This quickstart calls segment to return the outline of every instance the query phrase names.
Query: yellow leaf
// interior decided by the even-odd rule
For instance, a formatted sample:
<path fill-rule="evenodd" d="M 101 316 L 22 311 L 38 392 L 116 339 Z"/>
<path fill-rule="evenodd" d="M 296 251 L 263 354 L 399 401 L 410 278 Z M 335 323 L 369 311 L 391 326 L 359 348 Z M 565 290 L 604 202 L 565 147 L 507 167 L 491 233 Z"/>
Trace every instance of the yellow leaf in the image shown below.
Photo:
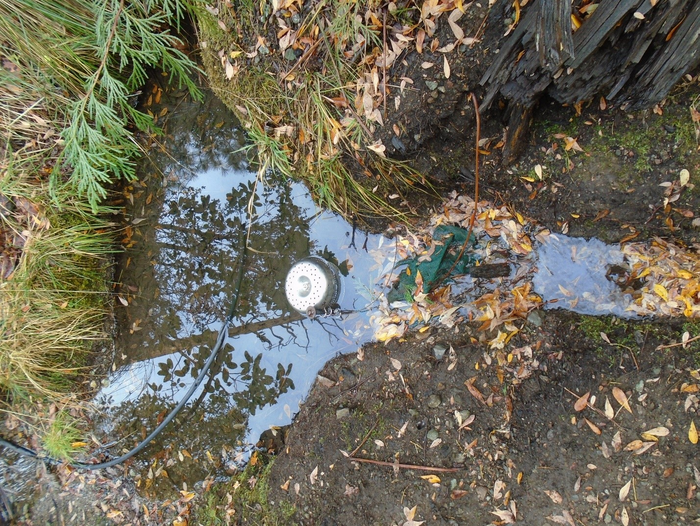
<path fill-rule="evenodd" d="M 193 499 L 196 495 L 194 492 L 183 490 L 180 491 L 180 492 L 182 496 L 181 501 L 185 503 L 188 502 Z"/>
<path fill-rule="evenodd" d="M 424 475 L 420 477 L 425 480 L 426 480 L 432 484 L 437 484 L 441 482 L 441 480 L 438 476 L 431 474 L 429 475 Z"/>
<path fill-rule="evenodd" d="M 689 429 L 688 436 L 689 439 L 692 444 L 697 444 L 698 442 L 698 432 L 694 423 L 694 421 L 691 421 L 691 424 Z"/>
<path fill-rule="evenodd" d="M 613 387 L 612 392 L 613 395 L 620 405 L 626 409 L 632 415 L 632 411 L 629 404 L 627 397 L 622 389 L 617 387 Z"/>
<path fill-rule="evenodd" d="M 118 510 L 115 509 L 108 512 L 106 515 L 107 518 L 112 519 L 122 515 L 122 512 Z"/>
<path fill-rule="evenodd" d="M 78 442 L 73 442 L 71 445 L 72 448 L 76 448 L 88 446 L 86 442 L 76 441 Z"/>
<path fill-rule="evenodd" d="M 655 293 L 661 297 L 667 303 L 669 299 L 667 290 L 663 285 L 659 284 L 655 284 L 653 288 Z"/>
<path fill-rule="evenodd" d="M 644 433 L 645 434 L 650 435 L 656 437 L 663 437 L 668 436 L 670 433 L 669 428 L 661 426 L 663 427 L 657 427 L 649 430 Z"/>

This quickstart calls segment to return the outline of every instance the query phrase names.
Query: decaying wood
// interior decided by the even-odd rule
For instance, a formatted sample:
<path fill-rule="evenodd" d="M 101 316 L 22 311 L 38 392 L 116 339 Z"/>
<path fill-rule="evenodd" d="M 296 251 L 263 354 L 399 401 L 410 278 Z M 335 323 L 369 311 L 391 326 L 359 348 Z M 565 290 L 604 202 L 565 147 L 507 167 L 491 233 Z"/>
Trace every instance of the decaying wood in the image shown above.
<path fill-rule="evenodd" d="M 571 14 L 578 14 L 579 0 L 559 0 L 536 0 L 526 7 L 521 21 L 502 46 L 497 57 L 480 81 L 488 89 L 481 107 L 484 111 L 498 95 L 508 100 L 510 116 L 504 159 L 508 163 L 514 160 L 528 133 L 529 115 L 541 96 L 546 93 L 561 103 L 575 104 L 603 94 L 609 101 L 635 109 L 650 107 L 662 100 L 683 75 L 700 65 L 700 0 L 600 0 L 596 10 L 586 18 L 577 30 L 572 30 Z M 502 23 L 503 15 L 513 8 L 511 0 L 498 0 L 492 9 L 493 23 Z"/>

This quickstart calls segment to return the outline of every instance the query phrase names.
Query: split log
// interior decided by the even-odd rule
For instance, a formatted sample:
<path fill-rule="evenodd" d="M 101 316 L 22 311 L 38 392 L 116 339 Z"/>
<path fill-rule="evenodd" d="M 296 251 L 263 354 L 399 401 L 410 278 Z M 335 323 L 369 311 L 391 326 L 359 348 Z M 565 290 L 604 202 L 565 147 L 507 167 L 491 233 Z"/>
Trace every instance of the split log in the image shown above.
<path fill-rule="evenodd" d="M 600 0 L 596 10 L 574 31 L 571 24 L 572 14 L 577 15 L 580 1 L 560 0 L 536 0 L 526 10 L 522 20 L 500 49 L 499 54 L 480 81 L 488 89 L 481 108 L 484 112 L 498 95 L 508 100 L 510 115 L 504 158 L 506 163 L 514 161 L 528 134 L 529 116 L 540 98 L 545 92 L 560 103 L 573 104 L 588 100 L 599 94 L 619 105 L 634 109 L 648 108 L 661 101 L 682 76 L 700 65 L 700 0 Z M 492 9 L 493 23 L 499 23 L 512 7 L 510 0 L 498 0 Z"/>

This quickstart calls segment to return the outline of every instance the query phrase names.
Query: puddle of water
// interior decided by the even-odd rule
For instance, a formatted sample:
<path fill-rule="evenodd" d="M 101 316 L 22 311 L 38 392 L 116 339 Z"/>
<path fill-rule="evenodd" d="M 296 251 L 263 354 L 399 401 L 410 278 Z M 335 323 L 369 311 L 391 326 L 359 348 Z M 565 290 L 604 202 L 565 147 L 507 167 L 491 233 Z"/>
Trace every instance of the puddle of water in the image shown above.
<path fill-rule="evenodd" d="M 394 246 L 386 237 L 356 231 L 340 217 L 317 209 L 303 184 L 271 180 L 255 186 L 256 175 L 249 170 L 242 153 L 234 153 L 243 143 L 243 137 L 232 115 L 212 96 L 202 106 L 176 94 L 161 99 L 170 109 L 162 144 L 153 143 L 149 160 L 141 168 L 140 182 L 125 190 L 126 224 L 118 296 L 129 305 L 119 307 L 115 370 L 95 400 L 111 415 L 102 424 L 103 431 L 116 435 L 133 433 L 138 437 L 156 425 L 153 416 L 175 405 L 190 386 L 209 355 L 229 309 L 241 258 L 241 232 L 247 232 L 249 198 L 254 195 L 254 221 L 250 224 L 245 273 L 238 310 L 211 380 L 191 397 L 199 407 L 196 426 L 188 426 L 189 416 L 183 416 L 173 432 L 153 448 L 183 450 L 205 462 L 207 450 L 218 456 L 242 459 L 227 447 L 255 443 L 263 430 L 288 424 L 324 363 L 340 353 L 353 352 L 372 337 L 368 306 L 376 292 L 376 281 L 392 269 Z M 341 307 L 350 312 L 339 319 L 318 317 L 312 321 L 291 310 L 284 295 L 284 281 L 291 264 L 313 253 L 338 263 L 343 273 Z M 194 479 L 182 472 L 189 485 L 204 473 L 191 473 Z M 225 467 L 226 459 L 216 459 L 217 467 Z"/>
<path fill-rule="evenodd" d="M 632 296 L 623 292 L 616 282 L 608 277 L 608 270 L 624 263 L 624 256 L 619 246 L 606 244 L 596 239 L 573 238 L 562 235 L 552 234 L 536 247 L 537 271 L 533 277 L 534 288 L 547 304 L 547 308 L 562 308 L 582 314 L 593 315 L 613 314 L 619 317 L 636 318 L 636 314 L 626 310 L 632 301 Z"/>
<path fill-rule="evenodd" d="M 164 453 L 150 459 L 148 475 L 142 474 L 143 489 L 158 490 L 158 471 L 167 468 L 167 489 L 193 483 L 236 466 L 245 460 L 244 446 L 255 443 L 265 430 L 288 424 L 324 364 L 337 354 L 353 352 L 373 337 L 369 306 L 379 293 L 381 277 L 390 274 L 396 257 L 392 240 L 359 232 L 337 215 L 318 211 L 303 184 L 271 179 L 260 185 L 239 150 L 245 138 L 229 111 L 211 95 L 203 104 L 193 103 L 183 94 L 175 93 L 161 97 L 169 109 L 163 142 L 153 142 L 149 160 L 142 165 L 140 182 L 124 191 L 127 224 L 122 242 L 127 249 L 122 257 L 119 298 L 129 305 L 120 306 L 115 370 L 96 399 L 109 416 L 101 425 L 106 434 L 129 437 L 122 443 L 125 448 L 140 440 L 181 399 L 210 354 L 233 297 L 238 267 L 241 263 L 241 232 L 249 232 L 249 247 L 239 308 L 219 360 L 214 364 L 211 379 L 192 397 L 194 410 L 185 413 L 157 439 L 151 451 Z M 538 268 L 533 277 L 534 290 L 551 306 L 588 314 L 630 315 L 624 310 L 631 300 L 605 275 L 610 266 L 624 263 L 621 250 L 598 241 L 551 235 L 527 259 Z M 290 308 L 284 295 L 284 279 L 293 263 L 313 253 L 338 263 L 343 273 L 341 307 L 349 313 L 342 318 L 304 318 Z M 471 289 L 475 280 L 467 276 L 454 288 Z M 254 220 L 247 226 L 251 195 Z"/>

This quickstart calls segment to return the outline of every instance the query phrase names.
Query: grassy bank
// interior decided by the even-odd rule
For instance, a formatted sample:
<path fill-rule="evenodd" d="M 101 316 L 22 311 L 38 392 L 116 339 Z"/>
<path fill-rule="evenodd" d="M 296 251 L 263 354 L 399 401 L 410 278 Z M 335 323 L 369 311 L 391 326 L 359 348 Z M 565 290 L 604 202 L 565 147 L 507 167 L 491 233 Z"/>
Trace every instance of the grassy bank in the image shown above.
<path fill-rule="evenodd" d="M 387 104 L 399 104 L 394 96 L 388 103 L 386 85 L 386 66 L 398 56 L 379 52 L 387 38 L 370 4 L 316 0 L 304 4 L 239 2 L 234 5 L 220 1 L 198 15 L 198 25 L 203 64 L 213 90 L 237 116 L 248 132 L 256 151 L 261 173 L 271 169 L 294 179 L 304 180 L 318 203 L 326 208 L 362 219 L 377 216 L 404 219 L 412 213 L 405 195 L 418 192 L 433 193 L 429 181 L 409 164 L 385 156 L 386 145 L 375 137 L 376 126 L 382 126 L 387 114 Z M 389 23 L 401 19 L 403 10 L 391 11 Z"/>
<path fill-rule="evenodd" d="M 158 67 L 196 92 L 187 75 L 194 65 L 179 49 L 180 41 L 167 29 L 177 25 L 188 7 L 180 2 L 131 2 L 111 0 L 71 0 L 61 4 L 28 0 L 10 0 L 0 4 L 0 118 L 3 134 L 0 144 L 0 361 L 0 410 L 6 414 L 5 424 L 10 430 L 24 425 L 23 431 L 45 438 L 43 448 L 57 456 L 70 455 L 76 426 L 81 424 L 67 414 L 76 409 L 84 389 L 76 380 L 83 378 L 97 344 L 107 341 L 106 320 L 111 303 L 109 271 L 115 226 L 107 202 L 109 188 L 120 179 L 134 179 L 134 159 L 140 154 L 135 132 L 156 130 L 150 115 L 135 110 L 135 93 L 146 80 L 149 69 Z"/>

